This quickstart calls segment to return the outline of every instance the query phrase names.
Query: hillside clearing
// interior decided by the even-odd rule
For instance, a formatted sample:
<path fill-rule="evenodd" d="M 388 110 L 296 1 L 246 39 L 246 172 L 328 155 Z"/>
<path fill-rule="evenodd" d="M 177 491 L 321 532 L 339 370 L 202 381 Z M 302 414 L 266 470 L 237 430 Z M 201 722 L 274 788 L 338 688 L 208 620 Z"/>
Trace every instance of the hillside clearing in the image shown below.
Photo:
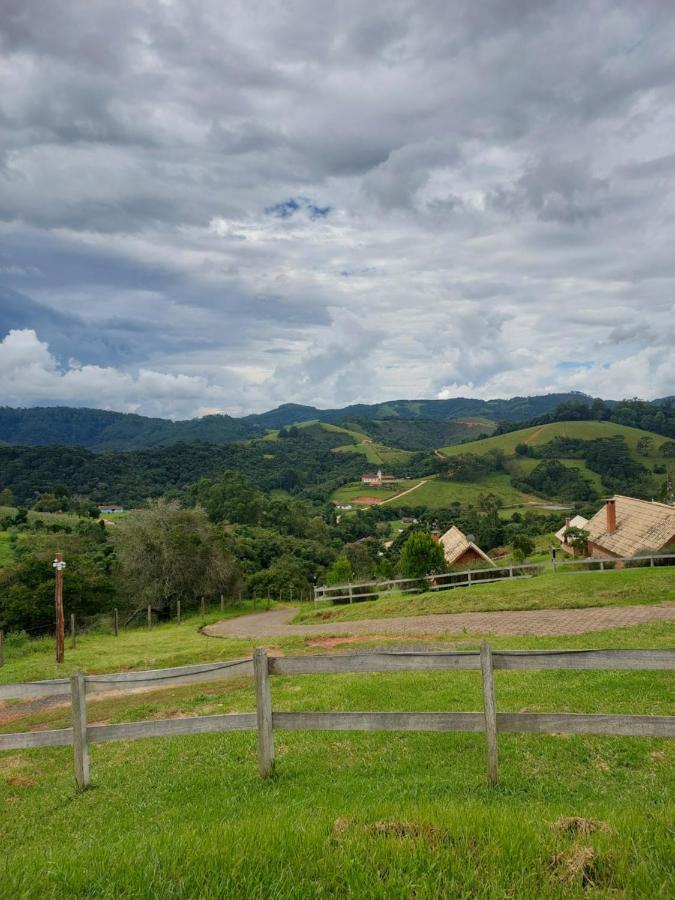
<path fill-rule="evenodd" d="M 535 426 L 459 445 L 452 445 L 442 448 L 442 452 L 448 456 L 464 453 L 473 453 L 482 454 L 494 449 L 502 450 L 507 455 L 514 455 L 516 445 L 524 443 L 534 447 L 549 443 L 556 437 L 567 437 L 588 440 L 619 435 L 623 436 L 634 457 L 644 462 L 645 458 L 637 454 L 636 446 L 639 438 L 650 437 L 654 442 L 655 453 L 650 458 L 661 460 L 656 448 L 668 440 L 662 435 L 610 422 L 598 421 L 564 421 Z"/>

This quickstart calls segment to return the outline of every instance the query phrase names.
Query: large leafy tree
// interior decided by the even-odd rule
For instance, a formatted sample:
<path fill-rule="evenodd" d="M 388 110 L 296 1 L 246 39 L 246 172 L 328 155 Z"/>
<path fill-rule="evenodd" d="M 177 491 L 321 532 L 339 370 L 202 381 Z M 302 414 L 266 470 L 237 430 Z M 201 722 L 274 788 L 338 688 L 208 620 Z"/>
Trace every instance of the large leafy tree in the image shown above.
<path fill-rule="evenodd" d="M 130 605 L 151 605 L 156 608 L 168 608 L 178 600 L 189 604 L 201 596 L 222 593 L 230 595 L 239 587 L 238 567 L 232 556 L 226 551 L 221 535 L 209 523 L 205 512 L 201 509 L 183 509 L 176 503 L 159 500 L 120 523 L 115 535 L 122 585 Z"/>

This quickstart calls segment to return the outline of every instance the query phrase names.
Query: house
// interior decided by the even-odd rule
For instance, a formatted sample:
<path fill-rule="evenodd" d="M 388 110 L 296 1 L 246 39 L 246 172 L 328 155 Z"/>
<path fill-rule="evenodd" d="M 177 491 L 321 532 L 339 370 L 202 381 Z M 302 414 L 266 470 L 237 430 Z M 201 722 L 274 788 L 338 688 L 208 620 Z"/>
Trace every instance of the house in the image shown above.
<path fill-rule="evenodd" d="M 588 556 L 607 559 L 645 555 L 662 551 L 672 545 L 675 550 L 675 507 L 662 503 L 617 495 L 608 501 L 587 523 L 586 528 L 589 534 L 588 545 Z"/>
<path fill-rule="evenodd" d="M 99 512 L 102 514 L 113 514 L 120 513 L 124 512 L 124 507 L 119 504 L 103 504 L 98 506 Z"/>
<path fill-rule="evenodd" d="M 391 484 L 396 482 L 397 480 L 394 476 L 383 474 L 381 468 L 375 473 L 366 473 L 361 476 L 362 483 L 374 486 L 380 486 L 384 484 Z"/>
<path fill-rule="evenodd" d="M 488 563 L 491 567 L 495 565 L 488 555 L 481 550 L 476 544 L 469 540 L 459 528 L 453 526 L 441 536 L 437 532 L 432 535 L 443 546 L 446 561 L 449 566 L 469 566 L 479 563 Z"/>
<path fill-rule="evenodd" d="M 588 522 L 586 518 L 580 515 L 575 515 L 574 517 L 565 519 L 565 525 L 556 532 L 555 537 L 561 542 L 561 549 L 570 554 L 574 555 L 574 548 L 565 540 L 565 533 L 568 528 L 586 529 Z"/>

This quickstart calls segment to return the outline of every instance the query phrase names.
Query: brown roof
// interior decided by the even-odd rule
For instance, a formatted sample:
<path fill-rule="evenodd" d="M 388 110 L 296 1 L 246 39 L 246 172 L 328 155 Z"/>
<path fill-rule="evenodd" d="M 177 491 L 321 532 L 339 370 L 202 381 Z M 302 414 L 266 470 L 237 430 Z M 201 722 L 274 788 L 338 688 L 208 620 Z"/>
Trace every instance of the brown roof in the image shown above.
<path fill-rule="evenodd" d="M 591 518 L 586 527 L 591 542 L 619 557 L 628 557 L 650 551 L 658 551 L 675 538 L 675 508 L 666 504 L 617 495 L 614 499 L 616 508 L 616 530 L 611 534 L 607 532 L 606 504 Z"/>
<path fill-rule="evenodd" d="M 494 566 L 494 562 L 474 543 L 470 541 L 459 528 L 453 526 L 441 536 L 440 541 L 444 549 L 445 557 L 448 564 L 451 565 L 463 555 L 468 549 L 472 549 L 486 561 Z"/>

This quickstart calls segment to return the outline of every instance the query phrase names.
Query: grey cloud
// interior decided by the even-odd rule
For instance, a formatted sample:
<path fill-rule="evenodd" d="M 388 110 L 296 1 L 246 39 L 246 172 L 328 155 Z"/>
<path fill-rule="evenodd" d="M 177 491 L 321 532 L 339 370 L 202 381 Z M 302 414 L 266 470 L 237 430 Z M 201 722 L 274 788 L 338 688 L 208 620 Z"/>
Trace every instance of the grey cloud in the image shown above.
<path fill-rule="evenodd" d="M 623 0 L 484 0 L 379 0 L 318 4 L 310 0 L 140 2 L 4 0 L 0 17 L 0 276 L 0 330 L 33 330 L 60 362 L 72 354 L 85 364 L 117 367 L 125 405 L 135 391 L 141 408 L 170 410 L 171 380 L 136 378 L 141 366 L 173 376 L 188 373 L 179 413 L 208 406 L 260 408 L 290 398 L 325 405 L 463 389 L 479 394 L 567 387 L 622 391 L 636 372 L 631 391 L 665 395 L 674 390 L 666 343 L 675 288 L 672 123 L 675 112 L 675 24 L 670 3 Z M 569 373 L 559 362 L 600 358 L 620 346 L 626 365 Z M 265 209 L 299 197 L 331 214 L 265 215 Z M 77 400 L 76 376 L 59 381 Z"/>

